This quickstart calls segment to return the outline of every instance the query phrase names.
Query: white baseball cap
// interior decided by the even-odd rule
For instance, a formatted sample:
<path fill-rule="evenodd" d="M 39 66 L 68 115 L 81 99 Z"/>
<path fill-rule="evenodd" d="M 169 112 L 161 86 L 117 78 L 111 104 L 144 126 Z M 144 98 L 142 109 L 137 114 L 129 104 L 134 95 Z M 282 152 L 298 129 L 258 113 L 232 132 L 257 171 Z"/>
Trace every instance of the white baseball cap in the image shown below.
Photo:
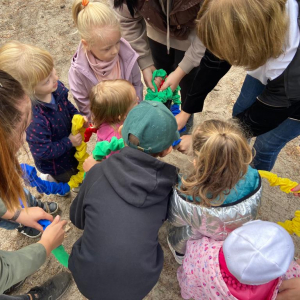
<path fill-rule="evenodd" d="M 223 250 L 226 263 L 229 270 L 236 278 L 240 283 L 252 285 L 259 285 L 267 283 L 285 274 L 294 256 L 294 245 L 292 239 L 286 230 L 280 226 L 274 223 L 265 221 L 258 220 L 249 222 L 231 232 L 224 242 L 223 246 Z"/>

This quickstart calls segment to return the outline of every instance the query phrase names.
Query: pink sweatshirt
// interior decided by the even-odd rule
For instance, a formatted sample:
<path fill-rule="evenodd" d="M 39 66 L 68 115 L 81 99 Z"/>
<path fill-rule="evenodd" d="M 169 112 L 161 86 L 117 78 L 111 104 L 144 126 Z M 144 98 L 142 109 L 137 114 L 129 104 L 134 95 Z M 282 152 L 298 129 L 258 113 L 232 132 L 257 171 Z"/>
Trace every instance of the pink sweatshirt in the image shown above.
<path fill-rule="evenodd" d="M 76 52 L 72 59 L 68 77 L 70 89 L 76 103 L 80 112 L 91 121 L 91 116 L 89 98 L 89 94 L 93 86 L 97 85 L 98 81 L 93 71 L 90 67 L 82 44 L 80 43 Z M 121 78 L 127 80 L 133 84 L 140 101 L 143 101 L 143 85 L 141 81 L 141 75 L 139 67 L 137 63 L 138 55 L 131 47 L 129 43 L 125 39 L 121 38 L 119 55 L 121 72 Z"/>
<path fill-rule="evenodd" d="M 184 299 L 207 300 L 237 300 L 237 298 L 232 295 L 223 279 L 220 269 L 219 260 L 219 251 L 223 244 L 223 241 L 215 241 L 209 238 L 205 237 L 199 240 L 191 240 L 187 242 L 187 248 L 182 266 L 177 269 L 177 276 L 181 290 L 181 294 Z M 286 274 L 280 278 L 278 283 L 272 295 L 270 295 L 270 299 L 275 300 L 278 293 L 278 289 L 283 280 L 284 280 L 296 277 L 300 277 L 300 267 L 296 262 L 292 262 Z M 274 249 L 274 251 L 281 251 L 278 249 Z"/>

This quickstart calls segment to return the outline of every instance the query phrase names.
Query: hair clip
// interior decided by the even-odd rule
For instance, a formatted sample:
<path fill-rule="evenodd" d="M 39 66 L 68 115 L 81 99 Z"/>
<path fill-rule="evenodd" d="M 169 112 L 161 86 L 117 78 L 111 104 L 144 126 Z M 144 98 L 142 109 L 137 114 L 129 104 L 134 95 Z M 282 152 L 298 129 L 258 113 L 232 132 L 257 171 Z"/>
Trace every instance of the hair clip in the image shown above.
<path fill-rule="evenodd" d="M 85 8 L 89 3 L 89 0 L 82 0 L 82 4 Z"/>

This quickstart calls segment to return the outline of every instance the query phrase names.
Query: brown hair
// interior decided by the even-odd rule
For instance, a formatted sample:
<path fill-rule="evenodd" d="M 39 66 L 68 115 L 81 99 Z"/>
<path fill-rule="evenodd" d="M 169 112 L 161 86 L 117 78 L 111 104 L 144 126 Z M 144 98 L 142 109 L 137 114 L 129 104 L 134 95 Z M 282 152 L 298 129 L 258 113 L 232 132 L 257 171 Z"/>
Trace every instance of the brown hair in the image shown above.
<path fill-rule="evenodd" d="M 103 29 L 105 27 L 111 27 L 121 31 L 120 24 L 118 19 L 112 8 L 106 3 L 108 2 L 103 0 L 100 2 L 90 2 L 85 6 L 82 5 L 82 0 L 74 0 L 72 8 L 72 14 L 74 22 L 81 37 L 83 39 L 90 45 L 94 43 L 96 38 L 102 39 Z"/>
<path fill-rule="evenodd" d="M 204 122 L 193 131 L 192 138 L 192 145 L 194 157 L 194 170 L 186 179 L 182 178 L 182 185 L 180 189 L 184 194 L 192 196 L 194 200 L 199 196 L 201 200 L 201 205 L 208 206 L 219 206 L 224 202 L 224 198 L 242 177 L 246 174 L 248 166 L 252 159 L 252 153 L 247 141 L 238 125 L 233 121 L 227 122 L 219 120 L 210 120 Z"/>
<path fill-rule="evenodd" d="M 32 98 L 34 98 L 34 90 L 37 84 L 41 81 L 45 79 L 50 74 L 54 67 L 53 59 L 49 52 L 47 51 L 31 45 L 25 44 L 16 41 L 12 41 L 3 45 L 0 49 L 0 68 L 4 71 L 8 73 L 20 82 L 27 94 Z"/>
<path fill-rule="evenodd" d="M 0 173 L 0 196 L 7 209 L 13 211 L 20 207 L 19 197 L 21 198 L 24 206 L 26 207 L 25 195 L 22 187 L 21 176 L 22 172 L 16 155 L 19 143 L 25 131 L 27 125 L 23 115 L 19 108 L 22 104 L 26 95 L 20 83 L 4 71 L 0 70 L 0 120 L 1 118 L 0 127 L 0 166 L 1 164 Z M 23 127 L 20 128 L 21 121 Z"/>
<path fill-rule="evenodd" d="M 197 21 L 197 32 L 198 36 L 208 50 L 221 59 L 224 59 L 232 65 L 242 66 L 250 70 L 255 69 L 263 65 L 271 58 L 276 58 L 283 53 L 284 44 L 288 28 L 288 17 L 286 12 L 285 5 L 287 0 L 205 0 L 198 14 Z"/>
<path fill-rule="evenodd" d="M 96 128 L 99 128 L 102 123 L 106 123 L 113 124 L 118 123 L 124 120 L 128 111 L 130 107 L 134 105 L 136 97 L 134 94 L 134 90 L 133 85 L 129 82 L 125 80 L 117 79 L 119 80 L 112 80 L 102 81 L 92 88 L 89 98 L 90 100 L 90 107 L 92 114 L 93 123 Z"/>

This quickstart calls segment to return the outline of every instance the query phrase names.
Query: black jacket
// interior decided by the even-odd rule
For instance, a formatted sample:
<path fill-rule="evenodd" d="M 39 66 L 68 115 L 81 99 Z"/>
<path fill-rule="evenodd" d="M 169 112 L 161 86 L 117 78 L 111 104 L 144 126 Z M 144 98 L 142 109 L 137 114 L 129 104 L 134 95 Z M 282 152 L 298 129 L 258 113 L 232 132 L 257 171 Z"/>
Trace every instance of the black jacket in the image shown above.
<path fill-rule="evenodd" d="M 158 230 L 166 219 L 168 202 L 177 179 L 177 172 L 175 167 L 159 160 L 138 150 L 126 146 L 121 151 L 93 167 L 88 173 L 78 195 L 72 203 L 70 211 L 70 219 L 75 226 L 84 230 L 82 237 L 74 244 L 69 261 L 69 266 L 78 287 L 82 294 L 89 299 L 134 300 L 141 300 L 148 294 L 158 280 L 163 266 L 163 252 L 158 242 Z"/>

